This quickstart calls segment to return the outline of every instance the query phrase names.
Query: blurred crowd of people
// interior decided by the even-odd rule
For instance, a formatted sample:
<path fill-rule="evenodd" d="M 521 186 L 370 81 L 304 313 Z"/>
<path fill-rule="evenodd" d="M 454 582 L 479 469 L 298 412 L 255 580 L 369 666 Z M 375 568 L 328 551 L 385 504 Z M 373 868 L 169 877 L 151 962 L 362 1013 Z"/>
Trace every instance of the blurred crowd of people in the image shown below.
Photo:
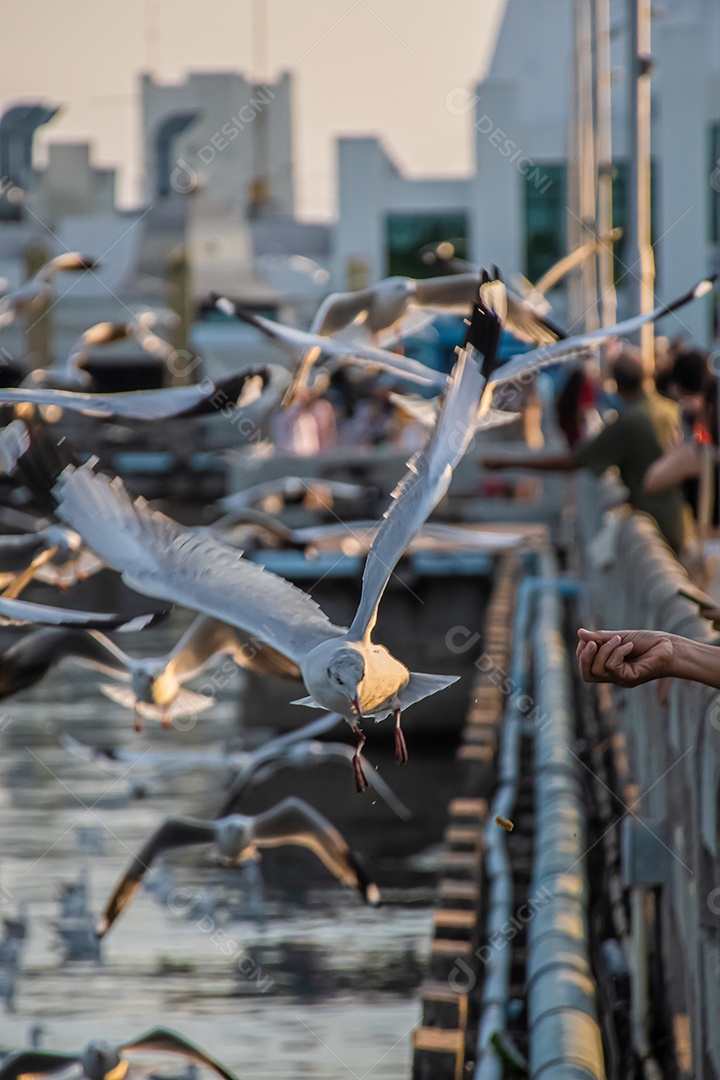
<path fill-rule="evenodd" d="M 586 468 L 599 475 L 614 467 L 627 492 L 627 503 L 653 517 L 664 537 L 678 555 L 688 557 L 698 535 L 705 535 L 710 526 L 718 524 L 717 470 L 718 454 L 718 382 L 709 353 L 660 338 L 657 351 L 655 380 L 647 377 L 638 348 L 625 343 L 615 345 L 606 358 L 606 378 L 592 365 L 579 366 L 570 372 L 557 393 L 555 403 L 557 424 L 567 440 L 567 450 L 559 453 L 485 457 L 484 464 L 490 468 L 512 467 L 556 471 Z"/>
<path fill-rule="evenodd" d="M 294 403 L 276 416 L 272 437 L 280 452 L 308 456 L 327 453 L 346 446 L 355 449 L 370 449 L 383 445 L 409 455 L 422 447 L 426 436 L 426 428 L 393 399 L 394 391 L 404 390 L 382 376 L 357 379 L 339 372 L 331 378 L 323 375 L 316 377 L 312 387 L 297 394 Z"/>

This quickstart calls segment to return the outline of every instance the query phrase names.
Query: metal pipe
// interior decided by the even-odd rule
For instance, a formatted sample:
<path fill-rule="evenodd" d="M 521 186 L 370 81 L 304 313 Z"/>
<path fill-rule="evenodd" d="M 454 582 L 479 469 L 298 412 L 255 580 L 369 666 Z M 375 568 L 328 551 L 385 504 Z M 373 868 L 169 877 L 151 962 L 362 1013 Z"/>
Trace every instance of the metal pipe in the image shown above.
<path fill-rule="evenodd" d="M 608 235 L 613 227 L 612 91 L 610 20 L 610 0 L 594 0 L 595 28 L 595 73 L 597 118 L 596 129 L 597 189 L 597 227 L 599 235 Z M 614 281 L 613 248 L 611 239 L 600 248 L 598 255 L 598 280 L 602 326 L 613 325 L 617 320 L 617 301 Z"/>
<path fill-rule="evenodd" d="M 535 577 L 524 577 L 518 587 L 513 632 L 513 649 L 510 668 L 511 684 L 515 688 L 503 729 L 499 760 L 498 784 L 489 818 L 511 817 L 516 802 L 519 783 L 520 745 L 526 719 L 517 704 L 527 691 L 528 681 L 527 656 L 534 599 L 544 587 L 563 595 L 575 597 L 583 586 L 574 579 Z M 505 1032 L 510 982 L 511 952 L 509 948 L 493 949 L 486 966 L 477 1042 L 477 1059 L 475 1080 L 502 1080 L 503 1064 L 491 1042 L 494 1032 Z M 511 868 L 507 852 L 504 829 L 489 829 L 486 835 L 486 864 L 489 883 L 487 937 L 490 941 L 496 933 L 500 935 L 512 916 L 513 896 Z"/>
<path fill-rule="evenodd" d="M 629 0 L 630 49 L 629 76 L 630 100 L 630 213 L 629 222 L 632 241 L 629 245 L 629 270 L 636 299 L 633 309 L 641 313 L 652 310 L 654 303 L 654 261 L 651 239 L 651 90 L 650 82 L 651 64 L 650 54 L 651 38 L 651 0 Z M 640 337 L 643 365 L 647 376 L 652 377 L 654 373 L 654 328 L 651 322 L 642 328 Z"/>
<path fill-rule="evenodd" d="M 528 1023 L 530 1034 L 530 1076 L 548 1075 L 553 1071 L 570 1068 L 601 1080 L 605 1077 L 601 1035 L 596 1013 L 595 985 L 590 968 L 587 923 L 587 883 L 584 872 L 584 809 L 580 791 L 577 759 L 571 749 L 574 736 L 570 692 L 571 680 L 557 591 L 546 587 L 540 594 L 534 634 L 536 691 L 542 722 L 536 731 L 534 761 L 536 804 L 535 860 L 533 872 L 533 896 L 549 895 L 548 905 L 535 912 L 528 928 Z M 548 552 L 543 559 L 545 571 L 554 569 L 554 557 Z"/>

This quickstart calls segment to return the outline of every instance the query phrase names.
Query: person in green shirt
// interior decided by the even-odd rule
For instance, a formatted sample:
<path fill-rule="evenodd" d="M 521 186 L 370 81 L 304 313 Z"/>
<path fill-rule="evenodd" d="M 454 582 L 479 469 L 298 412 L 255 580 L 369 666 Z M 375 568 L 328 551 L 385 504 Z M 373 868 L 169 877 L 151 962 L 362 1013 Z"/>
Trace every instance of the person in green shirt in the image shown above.
<path fill-rule="evenodd" d="M 680 413 L 677 404 L 661 396 L 654 388 L 648 389 L 641 361 L 630 349 L 624 349 L 614 361 L 611 370 L 623 408 L 597 435 L 580 443 L 568 452 L 560 454 L 536 454 L 513 457 L 488 456 L 483 459 L 484 468 L 524 468 L 555 471 L 571 471 L 586 467 L 599 476 L 611 467 L 617 468 L 621 480 L 628 492 L 628 502 L 634 509 L 645 512 L 654 518 L 661 533 L 675 552 L 681 553 L 692 537 L 691 513 L 680 486 L 674 485 L 660 492 L 647 492 L 644 488 L 645 474 L 650 465 L 676 444 L 680 436 Z"/>

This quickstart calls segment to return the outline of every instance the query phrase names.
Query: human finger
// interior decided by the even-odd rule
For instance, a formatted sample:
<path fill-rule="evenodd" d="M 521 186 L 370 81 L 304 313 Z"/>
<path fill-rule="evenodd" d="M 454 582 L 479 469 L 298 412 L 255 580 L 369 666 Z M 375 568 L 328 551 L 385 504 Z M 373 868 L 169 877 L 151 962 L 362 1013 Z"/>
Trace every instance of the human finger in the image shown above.
<path fill-rule="evenodd" d="M 597 652 L 598 646 L 594 641 L 588 641 L 583 645 L 578 658 L 579 665 L 582 678 L 586 681 L 594 681 L 592 670 L 592 663 Z"/>
<path fill-rule="evenodd" d="M 598 649 L 597 654 L 592 664 L 592 673 L 601 677 L 606 674 L 607 666 L 607 661 L 614 651 L 621 643 L 621 639 L 619 635 L 615 634 L 601 645 Z"/>

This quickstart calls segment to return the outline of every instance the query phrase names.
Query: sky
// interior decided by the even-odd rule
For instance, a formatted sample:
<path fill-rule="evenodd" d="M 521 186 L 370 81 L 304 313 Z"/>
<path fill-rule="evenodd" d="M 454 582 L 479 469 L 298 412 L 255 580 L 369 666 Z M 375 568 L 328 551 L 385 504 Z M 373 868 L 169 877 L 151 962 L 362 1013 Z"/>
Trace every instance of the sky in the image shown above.
<path fill-rule="evenodd" d="M 329 219 L 335 214 L 335 138 L 340 135 L 379 135 L 396 164 L 410 175 L 459 176 L 471 171 L 471 116 L 449 112 L 445 99 L 454 88 L 471 88 L 487 68 L 505 0 L 200 0 L 3 0 L 0 42 L 0 108 L 19 100 L 39 100 L 63 105 L 62 114 L 40 132 L 36 141 L 38 162 L 48 142 L 91 140 L 96 164 L 120 166 L 119 203 L 129 207 L 138 200 L 141 175 L 139 73 L 146 69 L 161 81 L 180 82 L 188 71 L 237 70 L 260 79 L 275 78 L 283 69 L 294 72 L 295 183 L 298 214 L 305 219 Z"/>

